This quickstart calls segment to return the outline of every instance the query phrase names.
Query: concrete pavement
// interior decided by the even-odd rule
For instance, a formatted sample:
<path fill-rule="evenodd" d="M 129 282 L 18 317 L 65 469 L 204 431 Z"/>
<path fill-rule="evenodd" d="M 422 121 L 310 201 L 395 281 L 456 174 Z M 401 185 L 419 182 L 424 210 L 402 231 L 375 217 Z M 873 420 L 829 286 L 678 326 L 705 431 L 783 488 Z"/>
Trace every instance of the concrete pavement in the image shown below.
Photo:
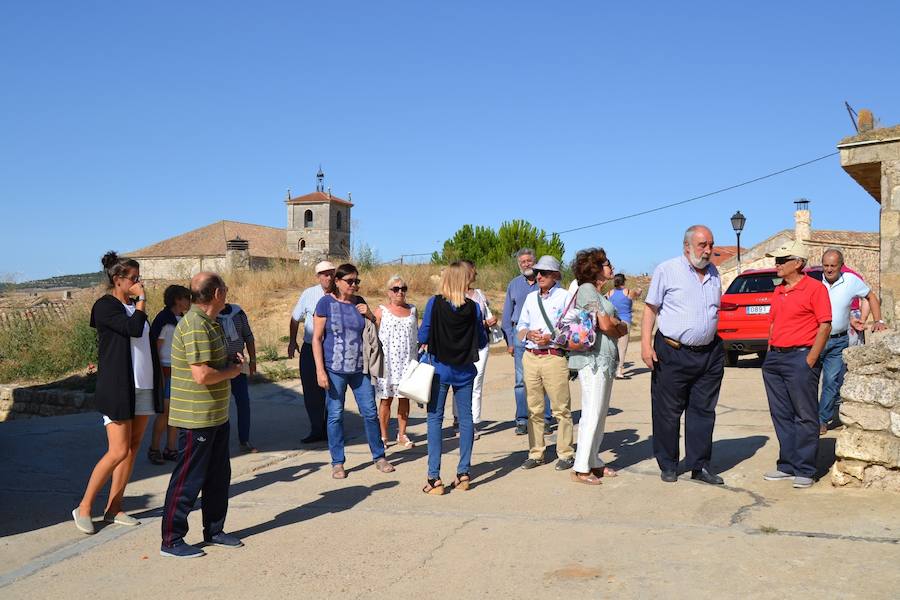
<path fill-rule="evenodd" d="M 602 455 L 621 474 L 597 487 L 577 485 L 550 464 L 527 472 L 517 468 L 526 457 L 526 438 L 512 434 L 512 360 L 494 353 L 488 362 L 484 415 L 491 425 L 474 447 L 472 490 L 434 497 L 420 493 L 426 472 L 424 414 L 415 410 L 411 435 L 420 444 L 413 450 L 388 449 L 397 472 L 383 475 L 372 466 L 354 401 L 348 398 L 348 479 L 331 480 L 327 447 L 300 447 L 299 440 L 307 430 L 298 381 L 252 387 L 253 441 L 263 452 L 253 455 L 235 455 L 227 530 L 243 538 L 247 546 L 238 550 L 210 548 L 206 557 L 185 562 L 159 557 L 159 516 L 170 467 L 151 466 L 142 453 L 126 498 L 126 510 L 144 521 L 138 528 L 108 526 L 92 537 L 78 533 L 70 519 L 92 465 L 103 451 L 105 435 L 95 414 L 0 423 L 0 536 L 0 597 L 28 598 L 178 594 L 185 598 L 296 597 L 384 598 L 431 597 L 605 598 L 636 597 L 895 597 L 900 579 L 900 496 L 882 492 L 832 488 L 826 477 L 809 490 L 795 490 L 786 482 L 764 482 L 760 474 L 773 466 L 777 451 L 758 366 L 750 359 L 726 372 L 717 420 L 713 466 L 727 480 L 724 488 L 695 483 L 685 474 L 675 485 L 660 482 L 650 446 L 649 375 L 641 368 L 631 380 L 616 381 Z M 451 481 L 457 458 L 448 414 L 443 469 L 445 481 Z M 834 437 L 822 438 L 820 462 L 823 472 L 833 458 Z M 187 542 L 201 540 L 200 511 L 194 511 Z M 577 383 L 572 386 L 575 413 L 579 407 Z M 638 359 L 634 343 L 628 358 Z"/>

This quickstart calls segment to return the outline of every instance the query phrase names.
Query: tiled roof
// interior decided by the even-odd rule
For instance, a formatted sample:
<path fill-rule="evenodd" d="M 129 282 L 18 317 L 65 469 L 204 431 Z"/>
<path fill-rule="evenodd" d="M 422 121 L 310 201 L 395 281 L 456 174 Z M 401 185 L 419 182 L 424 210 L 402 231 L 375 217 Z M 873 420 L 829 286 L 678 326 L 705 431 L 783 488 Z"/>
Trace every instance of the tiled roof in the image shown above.
<path fill-rule="evenodd" d="M 321 191 L 317 191 L 306 195 L 292 198 L 285 200 L 286 204 L 294 204 L 311 203 L 332 202 L 352 207 L 354 205 L 347 200 L 338 197 Z"/>
<path fill-rule="evenodd" d="M 853 246 L 866 246 L 876 248 L 880 248 L 880 238 L 879 233 L 875 232 L 841 231 L 843 230 L 813 230 L 811 236 L 810 241 L 838 246 L 855 245 Z"/>
<path fill-rule="evenodd" d="M 126 254 L 126 256 L 138 258 L 145 257 L 221 256 L 225 255 L 226 241 L 238 237 L 248 241 L 251 256 L 271 258 L 286 258 L 290 256 L 287 246 L 285 229 L 253 224 L 222 220 Z"/>
<path fill-rule="evenodd" d="M 714 265 L 718 266 L 730 258 L 734 257 L 737 253 L 737 246 L 715 246 L 711 261 Z M 742 247 L 741 251 L 746 253 L 747 249 Z"/>

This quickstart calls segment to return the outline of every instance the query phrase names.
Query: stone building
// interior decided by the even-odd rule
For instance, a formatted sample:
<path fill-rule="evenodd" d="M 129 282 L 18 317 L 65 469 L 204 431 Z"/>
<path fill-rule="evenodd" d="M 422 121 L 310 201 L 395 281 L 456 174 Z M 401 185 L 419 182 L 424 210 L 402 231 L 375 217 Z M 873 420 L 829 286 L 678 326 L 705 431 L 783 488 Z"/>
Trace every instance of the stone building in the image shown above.
<path fill-rule="evenodd" d="M 344 263 L 350 256 L 351 201 L 332 195 L 330 188 L 326 190 L 324 186 L 324 174 L 320 169 L 317 175 L 316 191 L 306 195 L 292 198 L 289 191 L 287 201 L 287 226 L 286 235 L 287 247 L 291 252 L 296 253 L 302 263 L 313 264 L 326 258 L 334 258 Z"/>
<path fill-rule="evenodd" d="M 147 279 L 163 280 L 184 279 L 204 270 L 226 273 L 234 270 L 265 269 L 279 262 L 299 261 L 305 264 L 312 264 L 328 257 L 343 263 L 350 257 L 351 214 L 352 202 L 333 195 L 324 185 L 324 174 L 320 169 L 317 175 L 316 192 L 293 198 L 288 191 L 286 228 L 281 228 L 223 220 L 124 254 L 141 262 L 142 276 Z"/>
<path fill-rule="evenodd" d="M 741 249 L 741 271 L 749 269 L 774 268 L 774 259 L 766 258 L 766 254 L 795 239 L 800 239 L 809 247 L 810 253 L 809 265 L 820 265 L 822 255 L 827 248 L 836 248 L 842 251 L 847 266 L 860 273 L 873 289 L 878 289 L 880 279 L 879 272 L 880 243 L 878 233 L 837 230 L 813 230 L 809 201 L 799 199 L 795 202 L 794 223 L 794 230 L 786 229 L 773 234 L 765 240 L 748 249 Z M 737 257 L 735 256 L 723 261 L 719 267 L 723 283 L 724 290 L 737 275 Z"/>

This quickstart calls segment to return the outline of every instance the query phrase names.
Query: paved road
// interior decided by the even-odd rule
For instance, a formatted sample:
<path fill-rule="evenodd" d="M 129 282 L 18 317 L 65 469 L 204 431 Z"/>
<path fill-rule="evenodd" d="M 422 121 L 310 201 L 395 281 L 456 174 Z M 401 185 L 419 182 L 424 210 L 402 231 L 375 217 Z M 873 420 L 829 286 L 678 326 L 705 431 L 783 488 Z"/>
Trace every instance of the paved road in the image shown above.
<path fill-rule="evenodd" d="M 105 436 L 95 414 L 0 423 L 0 566 L 0 597 L 18 598 L 150 596 L 175 593 L 184 598 L 312 597 L 381 598 L 457 597 L 578 598 L 666 597 L 671 598 L 896 597 L 900 575 L 900 496 L 883 492 L 835 489 L 825 479 L 809 490 L 795 490 L 785 482 L 763 482 L 760 474 L 773 465 L 777 450 L 758 369 L 751 360 L 727 371 L 718 413 L 713 467 L 726 478 L 726 487 L 711 487 L 682 478 L 677 484 L 661 483 L 650 449 L 649 376 L 640 370 L 630 381 L 616 381 L 602 456 L 622 473 L 596 488 L 574 484 L 550 465 L 526 472 L 517 468 L 526 455 L 525 439 L 512 433 L 512 360 L 504 355 L 490 356 L 484 414 L 492 423 L 475 447 L 472 490 L 434 498 L 418 492 L 425 479 L 424 415 L 416 412 L 411 433 L 422 445 L 412 450 L 388 449 L 397 472 L 381 475 L 370 463 L 358 414 L 348 410 L 348 480 L 332 481 L 326 447 L 301 448 L 298 441 L 307 430 L 297 382 L 253 387 L 253 440 L 264 452 L 234 457 L 228 529 L 245 539 L 245 549 L 208 548 L 208 556 L 187 562 L 159 557 L 159 512 L 169 474 L 141 458 L 125 506 L 145 523 L 137 528 L 108 526 L 92 537 L 78 533 L 69 519 L 93 463 L 102 451 Z M 444 474 L 448 481 L 454 472 L 456 453 L 448 422 Z M 200 512 L 193 513 L 188 542 L 201 539 Z M 822 470 L 833 455 L 834 437 L 822 440 Z M 573 406 L 579 406 L 575 384 Z"/>

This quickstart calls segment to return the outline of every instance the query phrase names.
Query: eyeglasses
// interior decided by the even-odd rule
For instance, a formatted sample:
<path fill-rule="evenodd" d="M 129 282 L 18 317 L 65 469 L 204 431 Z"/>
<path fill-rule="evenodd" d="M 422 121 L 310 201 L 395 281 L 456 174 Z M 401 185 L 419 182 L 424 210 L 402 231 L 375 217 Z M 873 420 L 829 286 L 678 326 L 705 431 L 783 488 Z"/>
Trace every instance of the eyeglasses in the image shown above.
<path fill-rule="evenodd" d="M 395 286 L 390 288 L 389 289 L 389 290 L 395 293 L 406 293 L 408 290 L 408 286 Z"/>
<path fill-rule="evenodd" d="M 775 260 L 775 264 L 778 265 L 783 265 L 789 262 L 798 259 L 795 257 L 776 257 Z"/>
<path fill-rule="evenodd" d="M 133 282 L 133 283 L 137 283 L 141 281 L 141 277 L 138 275 L 135 275 L 131 276 L 119 276 L 120 278 L 127 279 Z"/>
<path fill-rule="evenodd" d="M 551 275 L 555 271 L 545 270 L 537 270 L 538 269 L 534 270 L 535 274 L 543 277 L 547 277 Z"/>
<path fill-rule="evenodd" d="M 358 286 L 360 285 L 362 280 L 358 278 L 354 278 L 356 279 L 340 279 L 346 283 L 351 286 Z"/>

